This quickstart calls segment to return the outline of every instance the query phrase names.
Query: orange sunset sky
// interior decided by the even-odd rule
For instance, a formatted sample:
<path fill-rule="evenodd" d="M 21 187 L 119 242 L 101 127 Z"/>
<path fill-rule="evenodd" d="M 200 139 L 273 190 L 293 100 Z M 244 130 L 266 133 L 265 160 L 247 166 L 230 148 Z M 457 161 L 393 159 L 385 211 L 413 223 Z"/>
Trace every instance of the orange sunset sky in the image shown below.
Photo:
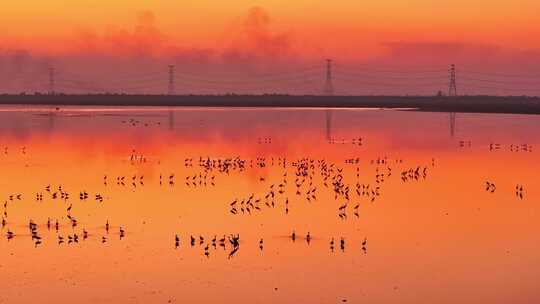
<path fill-rule="evenodd" d="M 540 2 L 535 0 L 504 0 L 450 1 L 410 0 L 348 1 L 344 0 L 248 1 L 235 0 L 223 1 L 124 0 L 106 1 L 27 0 L 4 2 L 0 13 L 0 31 L 4 34 L 0 43 L 0 73 L 23 74 L 53 65 L 60 71 L 86 70 L 87 75 L 109 72 L 112 61 L 116 66 L 116 71 L 130 68 L 135 60 L 140 71 L 156 72 L 156 65 L 174 64 L 186 71 L 265 71 L 294 66 L 306 67 L 321 63 L 324 58 L 331 58 L 340 63 L 374 66 L 410 66 L 445 70 L 451 62 L 481 71 L 518 72 L 535 73 L 540 62 L 540 30 L 537 14 L 540 10 Z M 14 89 L 21 89 L 24 85 L 4 76 Z M 38 80 L 26 79 L 29 89 Z M 28 67 L 21 70 L 16 67 Z"/>
<path fill-rule="evenodd" d="M 306 0 L 286 1 L 243 1 L 239 0 L 219 1 L 126 0 L 104 1 L 26 0 L 3 2 L 0 23 L 0 30 L 4 33 L 3 48 L 27 48 L 42 52 L 64 52 L 81 51 L 71 44 L 92 35 L 97 48 L 107 43 L 98 39 L 121 32 L 132 32 L 138 23 L 137 16 L 146 11 L 154 16 L 151 22 L 160 38 L 165 40 L 168 46 L 184 47 L 227 48 L 234 38 L 234 33 L 242 30 L 242 21 L 253 7 L 259 7 L 269 18 L 268 29 L 286 35 L 297 44 L 298 52 L 305 55 L 316 53 L 313 49 L 333 51 L 346 51 L 348 56 L 377 55 L 372 46 L 389 41 L 460 42 L 494 45 L 511 48 L 537 48 L 539 44 L 540 26 L 536 15 L 540 8 L 540 2 L 533 0 L 510 1 L 506 0 L 448 1 L 417 0 L 347 1 Z"/>

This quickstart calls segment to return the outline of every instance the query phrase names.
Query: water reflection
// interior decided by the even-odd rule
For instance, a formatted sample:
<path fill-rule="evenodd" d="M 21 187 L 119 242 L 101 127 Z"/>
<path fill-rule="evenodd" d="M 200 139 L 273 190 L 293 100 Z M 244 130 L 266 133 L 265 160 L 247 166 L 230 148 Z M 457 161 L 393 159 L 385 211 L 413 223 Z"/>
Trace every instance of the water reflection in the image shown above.
<path fill-rule="evenodd" d="M 169 129 L 170 131 L 174 131 L 175 119 L 175 114 L 174 109 L 169 109 L 168 112 L 168 123 Z"/>
<path fill-rule="evenodd" d="M 325 111 L 326 117 L 326 138 L 328 142 L 330 142 L 332 137 L 332 110 L 327 110 Z"/>
<path fill-rule="evenodd" d="M 453 138 L 454 138 L 455 134 L 456 122 L 456 113 L 450 113 L 449 116 L 450 133 L 450 137 Z"/>
<path fill-rule="evenodd" d="M 448 137 L 448 114 L 377 110 L 302 110 L 130 108 L 63 108 L 50 114 L 50 109 L 5 107 L 0 110 L 3 217 L 0 244 L 0 284 L 10 287 L 0 295 L 0 303 L 34 303 L 36 291 L 54 303 L 68 303 L 76 296 L 79 303 L 182 302 L 211 303 L 233 300 L 242 303 L 330 303 L 343 302 L 418 303 L 419 296 L 437 303 L 473 302 L 498 303 L 529 303 L 537 301 L 536 283 L 539 236 L 536 177 L 539 166 L 534 148 L 539 142 L 539 120 L 534 116 L 460 114 L 460 134 L 455 134 L 455 114 Z"/>

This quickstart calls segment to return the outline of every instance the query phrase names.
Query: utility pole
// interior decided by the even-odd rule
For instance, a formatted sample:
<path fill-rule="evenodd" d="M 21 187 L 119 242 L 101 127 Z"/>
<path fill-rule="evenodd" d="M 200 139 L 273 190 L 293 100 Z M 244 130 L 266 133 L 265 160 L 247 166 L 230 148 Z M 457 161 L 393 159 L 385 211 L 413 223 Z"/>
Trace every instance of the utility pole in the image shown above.
<path fill-rule="evenodd" d="M 51 67 L 48 69 L 49 73 L 49 94 L 51 95 L 55 95 L 55 68 L 53 67 Z"/>
<path fill-rule="evenodd" d="M 175 66 L 173 65 L 169 65 L 168 68 L 168 95 L 175 95 Z"/>
<path fill-rule="evenodd" d="M 453 97 L 457 96 L 456 77 L 456 71 L 455 66 L 453 63 L 450 67 L 450 75 L 449 92 L 449 96 Z"/>
<path fill-rule="evenodd" d="M 332 79 L 332 59 L 326 59 L 326 80 L 324 90 L 324 94 L 328 96 L 330 96 L 334 95 L 334 89 Z"/>

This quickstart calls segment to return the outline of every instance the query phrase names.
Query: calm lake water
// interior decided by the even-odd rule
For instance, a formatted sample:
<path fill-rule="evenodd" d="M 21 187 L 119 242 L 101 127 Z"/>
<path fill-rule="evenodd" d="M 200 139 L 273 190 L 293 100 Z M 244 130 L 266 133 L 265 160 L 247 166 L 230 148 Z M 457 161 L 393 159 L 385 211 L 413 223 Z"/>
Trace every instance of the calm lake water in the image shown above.
<path fill-rule="evenodd" d="M 60 109 L 18 106 L 0 108 L 0 206 L 4 221 L 0 241 L 0 303 L 469 303 L 539 303 L 538 280 L 540 276 L 540 164 L 539 160 L 540 120 L 538 116 L 429 113 L 392 110 L 106 108 L 64 107 Z"/>

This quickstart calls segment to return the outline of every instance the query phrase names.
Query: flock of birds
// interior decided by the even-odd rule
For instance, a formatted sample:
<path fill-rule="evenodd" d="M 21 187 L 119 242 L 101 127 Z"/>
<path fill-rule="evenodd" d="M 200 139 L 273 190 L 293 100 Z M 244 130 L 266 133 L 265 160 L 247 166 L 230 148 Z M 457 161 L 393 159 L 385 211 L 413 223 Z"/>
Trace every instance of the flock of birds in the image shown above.
<path fill-rule="evenodd" d="M 363 144 L 363 138 L 361 137 L 354 137 L 349 139 L 343 138 L 339 138 L 331 137 L 327 140 L 328 144 L 343 144 L 341 145 L 349 144 L 357 146 L 362 146 Z M 259 137 L 257 140 L 258 144 L 271 144 L 272 142 L 272 137 Z"/>
<path fill-rule="evenodd" d="M 354 216 L 359 217 L 360 200 L 365 199 L 373 204 L 381 194 L 382 185 L 392 174 L 392 169 L 389 164 L 390 160 L 386 158 L 380 158 L 372 162 L 385 167 L 384 171 L 377 167 L 374 177 L 375 183 L 360 183 L 360 168 L 356 166 L 356 183 L 347 185 L 344 170 L 334 163 L 329 163 L 325 160 L 319 160 L 304 158 L 288 163 L 285 158 L 272 159 L 258 158 L 255 165 L 261 168 L 268 166 L 276 166 L 283 169 L 280 179 L 268 186 L 267 190 L 258 195 L 251 193 L 242 198 L 237 198 L 229 203 L 229 212 L 234 215 L 251 215 L 255 212 L 260 212 L 267 208 L 273 209 L 279 206 L 283 208 L 285 215 L 289 214 L 292 199 L 288 196 L 286 189 L 290 185 L 288 168 L 292 167 L 294 171 L 293 175 L 294 181 L 292 185 L 295 189 L 294 193 L 298 200 L 310 203 L 317 201 L 319 189 L 316 184 L 315 176 L 320 176 L 323 188 L 332 193 L 336 201 L 343 201 L 338 210 L 337 216 L 343 220 L 347 219 L 347 210 L 352 209 Z M 411 178 L 422 176 L 424 180 L 427 176 L 427 167 L 423 167 L 423 174 L 414 175 L 415 170 L 408 170 L 401 173 L 407 181 L 409 174 Z M 204 162 L 212 164 L 211 167 L 219 167 L 223 164 L 219 161 L 208 160 Z M 258 181 L 265 182 L 263 177 Z M 239 162 L 244 165 L 249 162 Z M 245 169 L 241 165 L 240 170 Z"/>
<path fill-rule="evenodd" d="M 404 163 L 401 159 L 392 160 L 386 157 L 381 157 L 371 160 L 371 164 L 376 166 L 373 183 L 360 183 L 360 174 L 359 159 L 345 161 L 346 165 L 355 165 L 355 183 L 348 183 L 344 168 L 335 163 L 322 159 L 305 158 L 290 160 L 284 157 L 259 157 L 252 159 L 244 159 L 239 157 L 223 158 L 197 157 L 199 158 L 184 158 L 184 167 L 199 170 L 194 174 L 185 176 L 185 184 L 187 188 L 202 187 L 215 187 L 218 179 L 234 173 L 243 173 L 251 170 L 271 168 L 282 172 L 274 183 L 270 183 L 269 177 L 260 177 L 259 182 L 268 184 L 265 192 L 258 194 L 252 193 L 229 203 L 229 212 L 233 215 L 251 215 L 256 212 L 262 212 L 266 209 L 283 208 L 285 216 L 289 214 L 293 201 L 313 203 L 319 199 L 320 186 L 333 195 L 335 201 L 342 202 L 337 209 L 337 216 L 342 220 L 347 220 L 351 212 L 356 218 L 360 218 L 361 199 L 373 203 L 381 194 L 382 186 L 392 175 L 392 167 Z M 47 230 L 55 230 L 57 235 L 57 244 L 76 244 L 89 238 L 89 232 L 85 229 L 74 230 L 81 224 L 72 213 L 73 203 L 72 195 L 61 185 L 57 186 L 46 185 L 41 191 L 36 192 L 35 201 L 40 202 L 58 200 L 68 204 L 65 215 L 68 225 L 61 221 L 48 219 L 46 226 Z M 189 242 L 193 247 L 197 242 L 204 247 L 204 256 L 210 256 L 209 248 L 230 246 L 229 258 L 235 256 L 240 247 L 240 235 L 224 236 L 218 240 L 216 236 L 211 239 L 190 236 Z M 145 186 L 146 182 L 144 175 L 124 175 L 112 176 L 104 175 L 102 181 L 104 186 L 130 186 L 134 188 Z M 402 181 L 426 179 L 428 166 L 419 166 L 414 169 L 408 169 L 402 172 Z M 33 221 L 29 220 L 30 237 L 36 247 L 42 244 L 44 240 L 40 226 Z M 78 192 L 79 201 L 84 202 L 92 199 L 98 203 L 103 203 L 106 199 L 106 195 L 99 193 L 91 193 L 85 189 Z M 176 185 L 176 173 L 159 174 L 159 186 L 168 185 L 172 187 Z M 345 249 L 345 237 L 340 237 L 338 241 L 331 237 L 329 248 L 333 251 L 338 246 L 344 253 Z M 144 162 L 146 157 L 133 150 L 128 159 L 134 164 Z M 97 238 L 103 243 L 107 243 L 110 227 L 108 220 L 104 228 L 105 233 Z M 4 213 L 2 219 L 2 229 L 8 225 L 8 200 L 4 205 Z M 18 236 L 26 236 L 8 229 L 6 233 L 7 240 L 11 240 Z M 22 194 L 13 194 L 8 197 L 9 202 L 22 199 Z M 121 241 L 125 236 L 125 230 L 119 226 L 118 236 Z M 367 254 L 367 239 L 365 239 L 359 248 Z M 175 237 L 175 248 L 180 247 L 181 239 L 178 233 Z M 72 227 L 70 232 L 61 234 L 60 228 L 65 226 Z M 304 238 L 309 245 L 312 237 L 309 231 Z M 294 231 L 289 238 L 294 242 L 299 238 Z M 264 239 L 260 238 L 258 244 L 261 251 L 264 247 Z"/>
<path fill-rule="evenodd" d="M 121 123 L 129 126 L 134 127 L 140 126 L 147 127 L 154 125 L 159 126 L 161 125 L 161 122 L 157 121 L 158 122 L 149 122 L 131 118 L 132 119 L 125 120 L 121 120 Z"/>
<path fill-rule="evenodd" d="M 209 258 L 210 254 L 210 247 L 217 249 L 218 246 L 224 249 L 225 251 L 228 246 L 230 248 L 230 252 L 228 254 L 229 259 L 233 257 L 237 253 L 240 248 L 240 234 L 232 234 L 228 236 L 223 235 L 223 237 L 218 240 L 217 236 L 215 236 L 210 240 L 205 241 L 205 237 L 201 236 L 197 238 L 190 234 L 189 243 L 192 248 L 198 243 L 200 247 L 204 245 L 204 255 Z M 175 236 L 174 248 L 176 249 L 180 248 L 181 244 L 181 238 L 178 233 Z M 261 238 L 260 243 L 260 249 L 263 250 L 263 241 Z M 227 243 L 229 244 L 227 247 Z"/>
<path fill-rule="evenodd" d="M 59 234 L 61 225 L 58 219 L 53 222 L 49 217 L 46 223 L 47 232 L 53 230 L 57 233 L 57 244 L 61 245 L 65 243 L 70 244 L 75 244 L 80 242 L 78 241 L 86 241 L 90 236 L 89 232 L 84 228 L 79 232 L 75 231 L 75 227 L 77 226 L 77 220 L 70 215 L 67 215 L 71 222 L 72 231 L 66 235 Z M 43 243 L 43 237 L 38 229 L 39 225 L 31 219 L 28 223 L 29 234 L 17 234 L 9 229 L 7 229 L 6 238 L 9 242 L 16 237 L 25 237 L 30 236 L 31 241 L 33 242 L 36 248 Z M 108 220 L 104 226 L 105 234 L 97 238 L 103 243 L 107 242 L 111 227 Z M 121 241 L 124 238 L 126 233 L 122 227 L 119 227 L 118 232 L 118 236 Z M 4 217 L 2 220 L 2 227 L 3 229 L 8 223 Z"/>
<path fill-rule="evenodd" d="M 524 186 L 521 184 L 517 184 L 515 187 L 515 196 L 521 200 L 525 199 L 524 198 Z M 485 191 L 492 193 L 495 193 L 497 189 L 496 184 L 490 181 L 486 181 L 485 184 Z"/>
<path fill-rule="evenodd" d="M 533 146 L 529 144 L 525 143 L 523 144 L 511 144 L 507 146 L 509 151 L 512 152 L 533 152 Z M 505 146 L 499 143 L 489 143 L 488 147 L 490 152 L 491 151 L 496 151 L 503 150 L 504 147 Z M 460 140 L 458 143 L 459 148 L 472 148 L 472 141 L 468 140 Z"/>
<path fill-rule="evenodd" d="M 230 234 L 229 236 L 223 235 L 219 240 L 216 234 L 211 239 L 200 236 L 197 237 L 192 235 L 187 238 L 186 242 L 189 241 L 189 246 L 192 247 L 199 246 L 203 248 L 203 253 L 208 259 L 210 256 L 210 247 L 215 250 L 219 247 L 225 251 L 229 248 L 228 257 L 230 259 L 236 255 L 240 248 L 240 234 Z M 339 243 L 332 236 L 329 243 L 329 249 L 333 253 L 339 244 L 341 252 L 345 253 L 346 244 L 344 236 L 339 238 Z M 175 234 L 174 241 L 174 248 L 177 249 L 181 248 L 182 239 L 179 234 Z M 365 237 L 361 243 L 361 249 L 364 254 L 367 254 L 368 241 Z M 293 229 L 293 231 L 288 237 L 292 242 L 296 242 L 300 238 Z M 303 239 L 309 246 L 312 240 L 313 239 L 309 231 Z M 258 242 L 258 247 L 261 252 L 264 250 L 264 239 L 260 238 Z"/>
<path fill-rule="evenodd" d="M 328 143 L 331 144 L 343 144 L 341 145 L 349 144 L 357 146 L 362 146 L 363 144 L 363 138 L 361 137 L 354 137 L 350 139 L 340 138 L 342 139 L 340 139 L 332 137 L 328 139 Z"/>
<path fill-rule="evenodd" d="M 509 151 L 514 152 L 533 152 L 533 148 L 532 145 L 526 144 L 510 144 L 509 147 Z M 497 151 L 502 149 L 504 145 L 497 143 L 490 143 L 489 146 L 489 150 L 492 151 Z M 469 145 L 470 147 L 470 143 L 469 141 Z"/>
<path fill-rule="evenodd" d="M 251 170 L 272 168 L 273 172 L 279 172 L 276 177 L 261 176 L 257 180 L 266 185 L 265 190 L 260 193 L 252 192 L 228 202 L 228 213 L 234 216 L 249 216 L 269 209 L 282 208 L 284 214 L 288 216 L 293 207 L 293 203 L 304 202 L 310 204 L 318 201 L 321 191 L 329 192 L 337 204 L 337 217 L 341 220 L 349 220 L 351 213 L 356 219 L 360 218 L 362 204 L 367 203 L 373 204 L 383 193 L 384 184 L 392 178 L 394 170 L 400 170 L 398 175 L 402 183 L 417 182 L 428 178 L 430 170 L 436 165 L 433 157 L 429 163 L 403 168 L 404 159 L 391 159 L 387 157 L 380 157 L 370 160 L 369 164 L 375 167 L 374 174 L 368 178 L 360 177 L 360 158 L 349 158 L 344 161 L 345 167 L 325 159 L 301 158 L 292 160 L 285 157 L 265 157 L 261 156 L 251 159 L 246 159 L 239 157 L 221 158 L 201 157 L 195 158 L 184 158 L 184 167 L 198 170 L 184 178 L 185 186 L 189 189 L 200 187 L 215 187 L 220 178 L 229 176 L 234 173 L 244 173 Z M 55 230 L 57 234 L 57 244 L 75 244 L 88 239 L 90 235 L 86 229 L 74 230 L 80 224 L 71 212 L 73 205 L 70 193 L 61 186 L 54 187 L 47 185 L 40 191 L 36 192 L 35 201 L 59 200 L 69 204 L 64 215 L 73 231 L 60 235 L 60 226 L 66 226 L 57 219 L 53 221 L 49 218 L 45 226 L 47 230 Z M 235 256 L 240 247 L 240 234 L 208 238 L 189 236 L 188 241 L 192 248 L 197 243 L 204 246 L 204 255 L 208 257 L 210 248 L 230 248 L 229 258 Z M 103 176 L 103 185 L 130 186 L 134 188 L 146 186 L 145 175 L 133 175 Z M 8 228 L 5 234 L 8 241 L 18 236 L 29 236 L 36 247 L 43 243 L 44 239 L 38 224 L 30 219 L 28 223 L 29 234 L 18 234 Z M 8 226 L 8 208 L 11 203 L 22 200 L 22 193 L 15 193 L 9 195 L 3 206 L 1 224 L 2 230 Z M 106 199 L 105 195 L 97 192 L 92 194 L 85 190 L 80 190 L 78 198 L 82 202 L 92 199 L 102 204 Z M 173 173 L 163 174 L 159 175 L 159 185 L 175 186 L 177 174 Z M 336 238 L 330 237 L 329 247 L 332 252 L 338 247 L 345 252 L 345 237 Z M 133 150 L 128 160 L 133 164 L 147 162 L 147 157 Z M 363 139 L 359 137 L 349 140 L 330 140 L 330 144 L 344 144 L 363 145 Z M 110 226 L 108 220 L 104 227 L 104 234 L 97 237 L 103 244 L 108 241 Z M 510 150 L 532 152 L 532 145 L 510 145 Z M 485 181 L 485 191 L 492 193 L 497 192 L 497 186 L 492 181 Z M 520 199 L 524 199 L 524 186 L 518 183 L 515 187 L 515 196 Z M 272 137 L 261 137 L 257 140 L 259 144 L 271 144 Z M 503 145 L 491 143 L 489 147 L 490 151 L 500 150 Z M 181 244 L 180 234 L 175 234 L 175 248 L 179 248 Z M 360 249 L 367 254 L 367 238 L 362 241 Z M 123 122 L 134 126 L 143 123 L 134 119 Z M 470 141 L 459 141 L 459 147 L 468 147 L 472 145 Z M 125 230 L 119 226 L 118 235 L 121 241 L 125 236 Z M 313 238 L 309 232 L 303 238 L 309 244 Z M 299 238 L 293 230 L 289 237 L 294 242 Z M 260 238 L 258 244 L 261 252 L 264 248 L 264 239 Z M 21 147 L 21 154 L 27 154 L 26 147 Z M 9 149 L 5 146 L 4 153 L 9 154 Z M 352 166 L 355 174 L 349 174 Z"/>

